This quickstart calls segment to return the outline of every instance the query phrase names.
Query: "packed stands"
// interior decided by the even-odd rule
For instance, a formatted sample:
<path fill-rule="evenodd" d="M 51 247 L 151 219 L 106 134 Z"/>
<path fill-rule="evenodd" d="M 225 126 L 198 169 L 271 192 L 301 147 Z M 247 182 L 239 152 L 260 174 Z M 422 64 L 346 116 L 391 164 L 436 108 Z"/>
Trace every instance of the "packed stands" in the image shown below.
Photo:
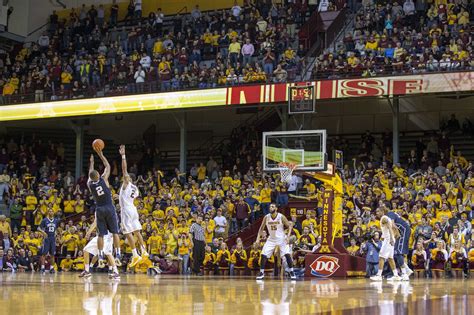
<path fill-rule="evenodd" d="M 390 133 L 376 138 L 369 132 L 360 136 L 360 150 L 354 153 L 353 162 L 347 164 L 343 171 L 345 195 L 343 204 L 345 245 L 353 255 L 367 256 L 367 241 L 372 238 L 380 224 L 374 214 L 377 208 L 385 206 L 396 211 L 412 224 L 411 249 L 421 240 L 428 256 L 435 250 L 433 244 L 440 240 L 447 242 L 447 251 L 451 253 L 456 240 L 461 240 L 465 263 L 472 258 L 471 229 L 471 211 L 474 201 L 473 166 L 457 148 L 452 147 L 450 137 L 463 134 L 468 137 L 473 130 L 463 128 L 453 116 L 446 124 L 444 130 L 437 134 L 425 135 L 402 160 L 401 164 L 392 164 Z M 137 185 L 142 193 L 137 202 L 145 240 L 152 255 L 148 265 L 138 265 L 134 272 L 144 272 L 154 262 L 172 273 L 187 272 L 191 249 L 187 240 L 187 230 L 197 213 L 204 213 L 206 243 L 210 245 L 212 272 L 218 273 L 235 264 L 235 250 L 242 255 L 242 248 L 227 248 L 223 244 L 229 235 L 239 231 L 267 212 L 269 203 L 274 202 L 284 208 L 288 201 L 287 187 L 279 181 L 279 177 L 261 171 L 259 136 L 250 130 L 238 129 L 231 134 L 236 143 L 235 149 L 222 157 L 212 158 L 192 167 L 185 173 L 164 172 L 158 169 L 152 153 L 144 148 L 143 155 L 138 164 L 130 164 L 129 173 L 137 174 Z M 7 204 L 9 216 L 0 218 L 1 245 L 5 254 L 13 257 L 3 261 L 15 261 L 24 249 L 36 266 L 38 250 L 43 236 L 34 231 L 50 207 L 62 221 L 57 244 L 57 268 L 64 271 L 82 268 L 81 251 L 85 243 L 84 237 L 86 229 L 90 225 L 94 204 L 86 186 L 86 177 L 74 178 L 70 171 L 72 165 L 64 164 L 64 148 L 60 145 L 44 142 L 34 137 L 4 141 L 0 154 L 0 195 L 2 202 Z M 304 253 L 319 247 L 321 196 L 318 182 L 301 180 L 294 184 L 307 192 L 305 197 L 318 203 L 314 210 L 299 218 L 293 213 L 290 218 L 295 222 L 294 236 L 295 256 L 298 266 L 302 267 Z M 255 244 L 247 252 L 246 269 L 257 271 L 259 251 L 262 244 Z M 120 171 L 114 161 L 111 180 L 114 192 L 118 192 Z M 335 138 L 328 142 L 329 147 L 348 151 L 347 142 L 340 138 Z M 122 240 L 125 264 L 130 256 L 130 247 Z M 2 267 L 7 270 L 12 269 L 6 264 Z"/>
<path fill-rule="evenodd" d="M 302 67 L 302 59 L 307 51 L 298 42 L 297 32 L 309 13 L 307 7 L 292 3 L 281 5 L 266 1 L 255 1 L 240 7 L 237 3 L 230 9 L 211 12 L 201 12 L 198 6 L 192 9 L 191 13 L 165 17 L 159 8 L 144 18 L 132 8 L 123 21 L 112 11 L 108 20 L 104 19 L 104 7 L 84 6 L 78 11 L 72 10 L 67 19 L 61 20 L 54 11 L 49 19 L 50 28 L 39 37 L 37 42 L 12 51 L 0 58 L 3 75 L 0 85 L 3 91 L 4 103 L 16 103 L 150 92 L 213 87 L 249 83 L 295 80 Z"/>
<path fill-rule="evenodd" d="M 465 1 L 438 1 L 427 3 L 419 1 L 407 0 L 389 2 L 384 5 L 370 1 L 363 1 L 362 6 L 355 16 L 353 32 L 349 32 L 344 36 L 342 44 L 332 51 L 327 51 L 319 56 L 314 66 L 312 73 L 313 78 L 370 77 L 381 75 L 393 75 L 414 74 L 434 72 L 472 70 L 474 65 L 472 46 L 472 24 L 471 20 L 472 4 Z"/>

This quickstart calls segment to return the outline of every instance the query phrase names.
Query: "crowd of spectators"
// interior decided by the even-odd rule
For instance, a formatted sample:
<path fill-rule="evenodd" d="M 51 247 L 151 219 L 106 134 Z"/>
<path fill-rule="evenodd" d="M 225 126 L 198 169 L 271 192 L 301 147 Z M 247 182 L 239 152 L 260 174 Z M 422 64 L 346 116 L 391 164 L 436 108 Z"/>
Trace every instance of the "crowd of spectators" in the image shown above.
<path fill-rule="evenodd" d="M 142 17 L 141 0 L 130 1 L 129 9 L 124 21 L 119 23 L 117 4 L 111 7 L 110 17 L 106 20 L 103 6 L 83 6 L 79 12 L 72 9 L 67 19 L 60 19 L 54 11 L 49 19 L 50 27 L 39 38 L 37 42 L 13 50 L 0 58 L 1 79 L 0 84 L 5 103 L 14 103 L 87 97 L 214 87 L 246 83 L 294 80 L 302 67 L 302 58 L 307 51 L 298 43 L 298 30 L 309 14 L 308 7 L 292 1 L 277 3 L 268 0 L 246 1 L 242 7 L 235 3 L 231 9 L 202 12 L 198 6 L 192 9 L 191 13 L 165 17 L 160 7 L 146 17 Z"/>
<path fill-rule="evenodd" d="M 407 0 L 389 2 L 382 4 L 370 0 L 362 2 L 362 6 L 355 16 L 354 31 L 346 34 L 342 43 L 333 52 L 327 51 L 318 57 L 312 73 L 314 78 L 332 78 L 356 76 L 370 77 L 380 75 L 388 75 L 415 74 L 428 72 L 472 70 L 474 68 L 471 13 L 473 8 L 471 1 L 437 1 L 431 2 Z"/>
<path fill-rule="evenodd" d="M 129 172 L 136 175 L 141 195 L 136 202 L 143 228 L 142 232 L 151 256 L 129 271 L 145 272 L 149 269 L 164 273 L 188 273 L 192 250 L 192 243 L 188 234 L 190 225 L 202 213 L 207 245 L 203 271 L 208 274 L 242 274 L 259 270 L 259 254 L 265 238 L 248 249 L 239 242 L 229 249 L 225 242 L 229 235 L 239 231 L 267 212 L 270 202 L 276 202 L 281 209 L 287 204 L 290 196 L 304 190 L 306 199 L 315 201 L 318 206 L 301 216 L 291 212 L 290 217 L 295 224 L 292 240 L 296 266 L 304 268 L 304 255 L 320 246 L 320 216 L 322 212 L 322 190 L 319 182 L 295 176 L 288 185 L 281 182 L 278 176 L 264 173 L 261 166 L 257 132 L 251 129 L 235 129 L 232 137 L 236 142 L 233 150 L 222 157 L 222 164 L 210 156 L 209 161 L 194 165 L 187 173 L 166 174 L 159 170 L 149 150 L 144 150 L 143 163 L 132 163 Z M 410 263 L 419 272 L 421 267 L 429 276 L 435 276 L 432 271 L 434 264 L 457 271 L 474 266 L 474 245 L 472 241 L 472 208 L 474 204 L 473 164 L 451 146 L 447 130 L 430 137 L 428 142 L 420 139 L 413 150 L 397 164 L 392 163 L 390 133 L 376 139 L 369 131 L 362 136 L 360 150 L 350 164 L 345 165 L 341 173 L 344 179 L 343 232 L 345 246 L 351 254 L 364 256 L 371 265 L 368 276 L 376 272 L 377 253 L 372 250 L 376 248 L 379 226 L 375 210 L 386 207 L 397 212 L 411 224 L 410 248 L 415 249 L 418 256 Z M 82 250 L 87 241 L 84 236 L 93 216 L 94 203 L 86 186 L 86 177 L 75 178 L 68 170 L 71 166 L 64 162 L 64 149 L 62 144 L 46 143 L 34 137 L 10 140 L 0 145 L 0 202 L 7 206 L 9 216 L 0 216 L 0 259 L 5 270 L 29 270 L 37 267 L 39 250 L 42 243 L 42 233 L 36 232 L 37 227 L 50 208 L 61 221 L 57 236 L 57 257 L 47 261 L 61 271 L 79 270 L 83 269 Z M 114 157 L 110 157 L 113 161 L 111 183 L 115 195 L 120 185 L 118 164 Z M 124 271 L 132 251 L 123 238 L 122 245 Z M 273 257 L 268 261 L 267 272 L 279 271 L 280 259 Z M 328 141 L 330 148 L 343 149 L 348 145 L 343 140 Z M 454 126 L 455 117 L 451 117 L 447 125 Z"/>

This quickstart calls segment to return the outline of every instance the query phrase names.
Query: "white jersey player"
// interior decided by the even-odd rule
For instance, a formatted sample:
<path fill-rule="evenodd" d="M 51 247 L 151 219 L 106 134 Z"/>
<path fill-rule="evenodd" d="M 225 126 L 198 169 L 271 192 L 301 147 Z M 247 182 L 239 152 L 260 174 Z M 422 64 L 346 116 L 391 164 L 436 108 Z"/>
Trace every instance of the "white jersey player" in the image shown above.
<path fill-rule="evenodd" d="M 92 276 L 90 272 L 90 267 L 94 264 L 94 260 L 97 260 L 99 257 L 98 236 L 94 236 L 86 245 L 83 250 L 85 270 L 78 277 L 84 278 L 88 278 Z M 115 280 L 120 280 L 120 276 L 118 272 L 114 257 L 112 256 L 113 250 L 113 234 L 107 233 L 103 238 L 104 243 L 103 248 L 103 253 L 105 257 L 107 257 L 109 268 L 112 268 L 113 272 L 109 277 Z M 86 239 L 89 238 L 92 232 L 96 227 L 96 219 L 89 229 L 86 234 Z M 99 261 L 99 266 L 101 269 L 105 265 L 101 265 L 101 261 Z M 90 255 L 93 255 L 94 257 L 91 264 Z"/>
<path fill-rule="evenodd" d="M 383 210 L 379 208 L 376 212 L 376 216 L 380 218 L 380 222 L 382 233 L 381 237 L 382 245 L 379 254 L 379 267 L 377 275 L 371 277 L 371 280 L 378 281 L 382 281 L 382 274 L 384 267 L 385 262 L 387 259 L 391 268 L 394 276 L 388 279 L 390 281 L 401 280 L 401 278 L 398 274 L 393 256 L 394 257 L 395 242 L 399 235 L 398 230 L 393 221 L 385 214 Z"/>
<path fill-rule="evenodd" d="M 276 247 L 279 247 L 280 253 L 280 257 L 285 257 L 288 267 L 288 269 L 291 279 L 297 279 L 293 271 L 293 267 L 290 248 L 289 249 L 288 240 L 293 228 L 293 223 L 287 220 L 285 216 L 277 212 L 277 205 L 271 202 L 269 209 L 270 213 L 265 216 L 262 222 L 258 233 L 256 242 L 258 243 L 261 235 L 266 226 L 269 235 L 263 247 L 261 255 L 261 259 L 260 272 L 257 277 L 257 280 L 262 280 L 264 277 L 264 270 L 267 259 L 271 257 Z M 285 227 L 288 227 L 288 235 L 285 234 Z"/>
<path fill-rule="evenodd" d="M 134 200 L 139 196 L 139 189 L 132 182 L 124 181 L 120 189 L 119 196 L 119 201 L 121 212 L 121 216 L 122 230 L 123 234 L 128 234 L 143 229 L 139 221 L 139 217 L 137 209 L 134 204 Z"/>
<path fill-rule="evenodd" d="M 122 164 L 123 180 L 119 195 L 119 202 L 121 211 L 122 227 L 123 234 L 126 235 L 127 241 L 132 250 L 132 259 L 130 263 L 130 267 L 133 267 L 140 262 L 143 258 L 137 254 L 136 241 L 140 244 L 142 257 L 148 256 L 143 238 L 140 231 L 141 231 L 142 227 L 140 223 L 137 209 L 134 204 L 134 200 L 139 196 L 139 189 L 133 184 L 131 176 L 128 174 L 125 150 L 125 146 L 121 144 L 119 151 L 122 158 Z"/>

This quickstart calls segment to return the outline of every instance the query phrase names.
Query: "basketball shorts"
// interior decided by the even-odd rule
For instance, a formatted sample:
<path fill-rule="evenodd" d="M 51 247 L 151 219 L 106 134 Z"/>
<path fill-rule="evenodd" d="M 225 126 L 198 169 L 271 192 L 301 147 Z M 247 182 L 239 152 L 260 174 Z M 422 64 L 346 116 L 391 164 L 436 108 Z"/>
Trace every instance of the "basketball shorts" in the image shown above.
<path fill-rule="evenodd" d="M 276 246 L 278 246 L 280 250 L 280 256 L 282 257 L 287 254 L 291 254 L 289 246 L 284 238 L 279 239 L 275 239 L 269 238 L 265 243 L 262 250 L 262 255 L 264 255 L 268 258 L 272 256 Z"/>
<path fill-rule="evenodd" d="M 44 239 L 42 248 L 41 249 L 41 253 L 39 253 L 43 256 L 48 254 L 48 253 L 52 256 L 56 255 L 55 254 L 56 248 L 56 242 L 55 238 L 51 238 L 47 237 L 49 238 Z"/>
<path fill-rule="evenodd" d="M 404 255 L 408 255 L 409 251 L 409 242 L 411 231 L 410 227 L 408 225 L 408 227 L 401 225 L 397 225 L 398 228 L 400 232 L 400 237 L 396 240 L 395 245 L 395 253 L 397 254 Z"/>
<path fill-rule="evenodd" d="M 118 220 L 115 208 L 113 205 L 108 205 L 104 206 L 97 206 L 96 211 L 97 227 L 99 232 L 99 236 L 105 236 L 109 232 L 114 234 L 118 234 L 119 230 L 118 225 Z"/>
<path fill-rule="evenodd" d="M 381 248 L 379 253 L 379 257 L 385 259 L 393 258 L 394 256 L 394 246 L 390 244 L 389 240 L 383 240 Z"/>
<path fill-rule="evenodd" d="M 96 256 L 98 255 L 98 239 L 99 238 L 95 237 L 94 238 L 90 240 L 84 248 L 84 251 Z M 111 255 L 113 251 L 113 238 L 112 234 L 106 234 L 104 237 L 104 246 L 103 250 L 105 255 Z"/>
<path fill-rule="evenodd" d="M 124 234 L 128 234 L 142 229 L 142 227 L 139 221 L 139 216 L 136 208 L 123 208 L 125 209 L 121 209 L 121 215 L 122 233 Z"/>

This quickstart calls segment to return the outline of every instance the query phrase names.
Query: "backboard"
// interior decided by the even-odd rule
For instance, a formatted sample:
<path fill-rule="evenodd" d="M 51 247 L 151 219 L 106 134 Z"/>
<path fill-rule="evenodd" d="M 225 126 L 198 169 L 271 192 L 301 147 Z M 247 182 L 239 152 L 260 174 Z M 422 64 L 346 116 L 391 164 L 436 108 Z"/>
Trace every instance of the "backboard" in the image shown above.
<path fill-rule="evenodd" d="M 296 163 L 296 170 L 309 171 L 324 171 L 327 167 L 326 140 L 326 130 L 302 130 L 298 131 L 286 131 L 264 132 L 262 144 L 263 166 L 264 171 L 279 171 L 282 169 L 278 164 L 282 162 L 291 163 Z"/>

